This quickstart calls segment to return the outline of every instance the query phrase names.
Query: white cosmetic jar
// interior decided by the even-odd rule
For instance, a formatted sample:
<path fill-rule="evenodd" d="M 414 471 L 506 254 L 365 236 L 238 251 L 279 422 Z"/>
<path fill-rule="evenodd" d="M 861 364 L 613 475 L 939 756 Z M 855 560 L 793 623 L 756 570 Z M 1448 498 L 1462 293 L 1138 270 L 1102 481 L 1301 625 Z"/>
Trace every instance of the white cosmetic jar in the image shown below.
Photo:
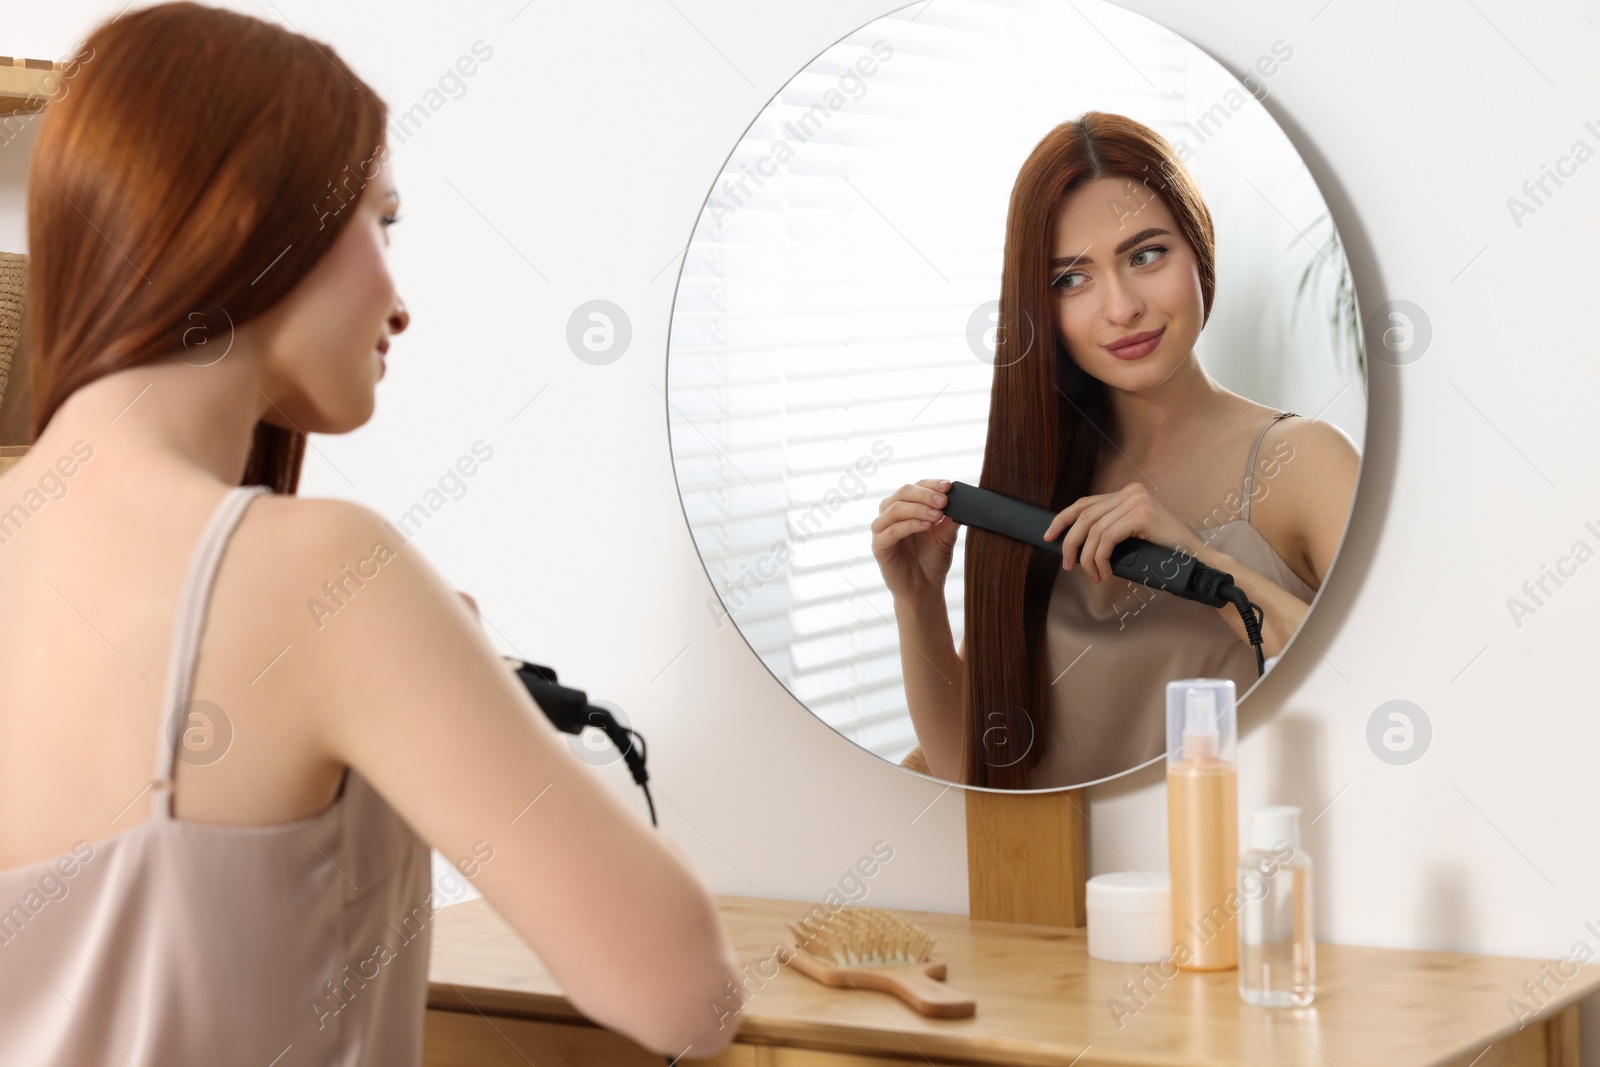
<path fill-rule="evenodd" d="M 1093 876 L 1086 884 L 1087 936 L 1089 956 L 1113 962 L 1145 963 L 1162 961 L 1170 956 L 1173 945 L 1170 915 L 1170 885 L 1168 871 L 1120 872 Z"/>

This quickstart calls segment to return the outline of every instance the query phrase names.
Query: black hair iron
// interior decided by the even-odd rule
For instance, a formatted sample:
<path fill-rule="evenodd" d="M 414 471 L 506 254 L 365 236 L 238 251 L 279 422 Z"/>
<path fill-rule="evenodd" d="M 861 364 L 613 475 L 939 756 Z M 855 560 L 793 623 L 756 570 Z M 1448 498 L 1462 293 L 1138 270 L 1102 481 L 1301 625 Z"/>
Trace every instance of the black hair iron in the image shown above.
<path fill-rule="evenodd" d="M 1113 548 L 1109 558 L 1113 575 L 1218 609 L 1231 602 L 1238 610 L 1256 657 L 1258 676 L 1265 673 L 1261 628 L 1265 613 L 1234 583 L 1231 575 L 1204 565 L 1186 551 L 1157 545 L 1139 538 L 1128 538 Z M 943 511 L 952 521 L 1003 535 L 1062 555 L 1061 536 L 1050 542 L 1042 537 L 1057 513 L 1038 506 L 959 481 L 952 481 Z"/>
<path fill-rule="evenodd" d="M 658 822 L 649 788 L 645 762 L 647 753 L 642 735 L 618 722 L 607 709 L 589 703 L 585 692 L 557 684 L 557 673 L 551 668 L 534 664 L 512 657 L 501 657 L 513 666 L 516 674 L 552 725 L 562 732 L 577 735 L 589 727 L 600 729 L 617 747 L 635 781 L 643 790 L 653 827 Z"/>
<path fill-rule="evenodd" d="M 561 732 L 577 735 L 590 726 L 602 730 L 619 750 L 635 781 L 643 790 L 653 827 L 658 825 L 645 767 L 646 753 L 644 739 L 638 732 L 619 723 L 609 710 L 589 703 L 585 692 L 558 684 L 556 672 L 552 668 L 530 663 L 514 657 L 503 656 L 550 722 Z M 677 1064 L 677 1056 L 666 1056 L 665 1061 L 670 1067 Z"/>

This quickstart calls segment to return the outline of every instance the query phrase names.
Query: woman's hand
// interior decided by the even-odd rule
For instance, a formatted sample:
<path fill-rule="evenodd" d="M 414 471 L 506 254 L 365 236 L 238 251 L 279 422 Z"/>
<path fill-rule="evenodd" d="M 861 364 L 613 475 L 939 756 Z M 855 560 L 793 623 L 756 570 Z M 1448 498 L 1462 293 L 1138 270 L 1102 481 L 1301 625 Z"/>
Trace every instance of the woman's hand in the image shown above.
<path fill-rule="evenodd" d="M 944 582 L 951 566 L 959 526 L 942 513 L 950 480 L 926 479 L 903 486 L 880 502 L 880 513 L 872 525 L 872 550 L 888 588 L 897 601 L 924 603 L 932 596 L 942 595 Z"/>
<path fill-rule="evenodd" d="M 1063 569 L 1071 570 L 1074 562 L 1081 560 L 1091 581 L 1098 582 L 1112 577 L 1109 560 L 1112 550 L 1125 539 L 1135 537 L 1169 548 L 1182 550 L 1197 556 L 1201 547 L 1188 527 L 1156 500 L 1142 483 L 1132 482 L 1117 492 L 1083 497 L 1057 514 L 1043 536 L 1048 541 L 1062 531 Z"/>

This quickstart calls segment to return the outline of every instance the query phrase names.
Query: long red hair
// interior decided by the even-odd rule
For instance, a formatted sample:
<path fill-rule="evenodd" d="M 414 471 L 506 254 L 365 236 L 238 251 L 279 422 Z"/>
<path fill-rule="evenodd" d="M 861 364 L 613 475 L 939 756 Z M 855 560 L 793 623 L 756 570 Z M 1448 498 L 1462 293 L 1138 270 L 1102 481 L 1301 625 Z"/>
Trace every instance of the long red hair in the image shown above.
<path fill-rule="evenodd" d="M 980 486 L 1058 512 L 1089 492 L 1109 411 L 1105 385 L 1079 368 L 1057 334 L 1049 280 L 1053 213 L 1064 197 L 1083 184 L 1107 176 L 1124 177 L 1162 198 L 1197 257 L 1206 321 L 1212 306 L 1215 282 L 1213 224 L 1198 189 L 1170 144 L 1155 130 L 1123 115 L 1090 111 L 1049 131 L 1020 168 L 1010 199 L 1003 259 L 994 378 Z M 964 769 L 966 784 L 1001 789 L 1045 788 L 1073 783 L 1031 783 L 1032 773 L 1051 741 L 1048 667 L 1042 644 L 1050 594 L 1060 566 L 1060 555 L 969 526 L 965 556 Z"/>
<path fill-rule="evenodd" d="M 387 106 L 329 47 L 259 18 L 187 1 L 139 9 L 101 25 L 88 37 L 70 74 L 70 91 L 46 107 L 29 170 L 27 208 L 29 268 L 25 316 L 35 439 L 69 394 L 103 375 L 187 351 L 197 358 L 287 295 L 335 241 L 353 213 L 341 209 L 375 173 L 386 147 Z M 263 484 L 282 494 L 296 491 L 305 443 L 303 433 L 258 422 L 241 484 Z"/>

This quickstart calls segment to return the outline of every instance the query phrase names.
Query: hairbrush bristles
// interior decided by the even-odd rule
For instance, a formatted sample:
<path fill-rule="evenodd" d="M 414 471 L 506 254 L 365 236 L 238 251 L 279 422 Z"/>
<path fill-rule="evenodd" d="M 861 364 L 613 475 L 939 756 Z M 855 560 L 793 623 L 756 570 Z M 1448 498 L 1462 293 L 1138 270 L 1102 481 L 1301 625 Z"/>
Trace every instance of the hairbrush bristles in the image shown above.
<path fill-rule="evenodd" d="M 919 927 L 893 912 L 883 909 L 846 906 L 829 917 L 787 923 L 795 936 L 797 948 L 835 966 L 872 966 L 922 963 L 931 957 L 933 939 Z"/>

